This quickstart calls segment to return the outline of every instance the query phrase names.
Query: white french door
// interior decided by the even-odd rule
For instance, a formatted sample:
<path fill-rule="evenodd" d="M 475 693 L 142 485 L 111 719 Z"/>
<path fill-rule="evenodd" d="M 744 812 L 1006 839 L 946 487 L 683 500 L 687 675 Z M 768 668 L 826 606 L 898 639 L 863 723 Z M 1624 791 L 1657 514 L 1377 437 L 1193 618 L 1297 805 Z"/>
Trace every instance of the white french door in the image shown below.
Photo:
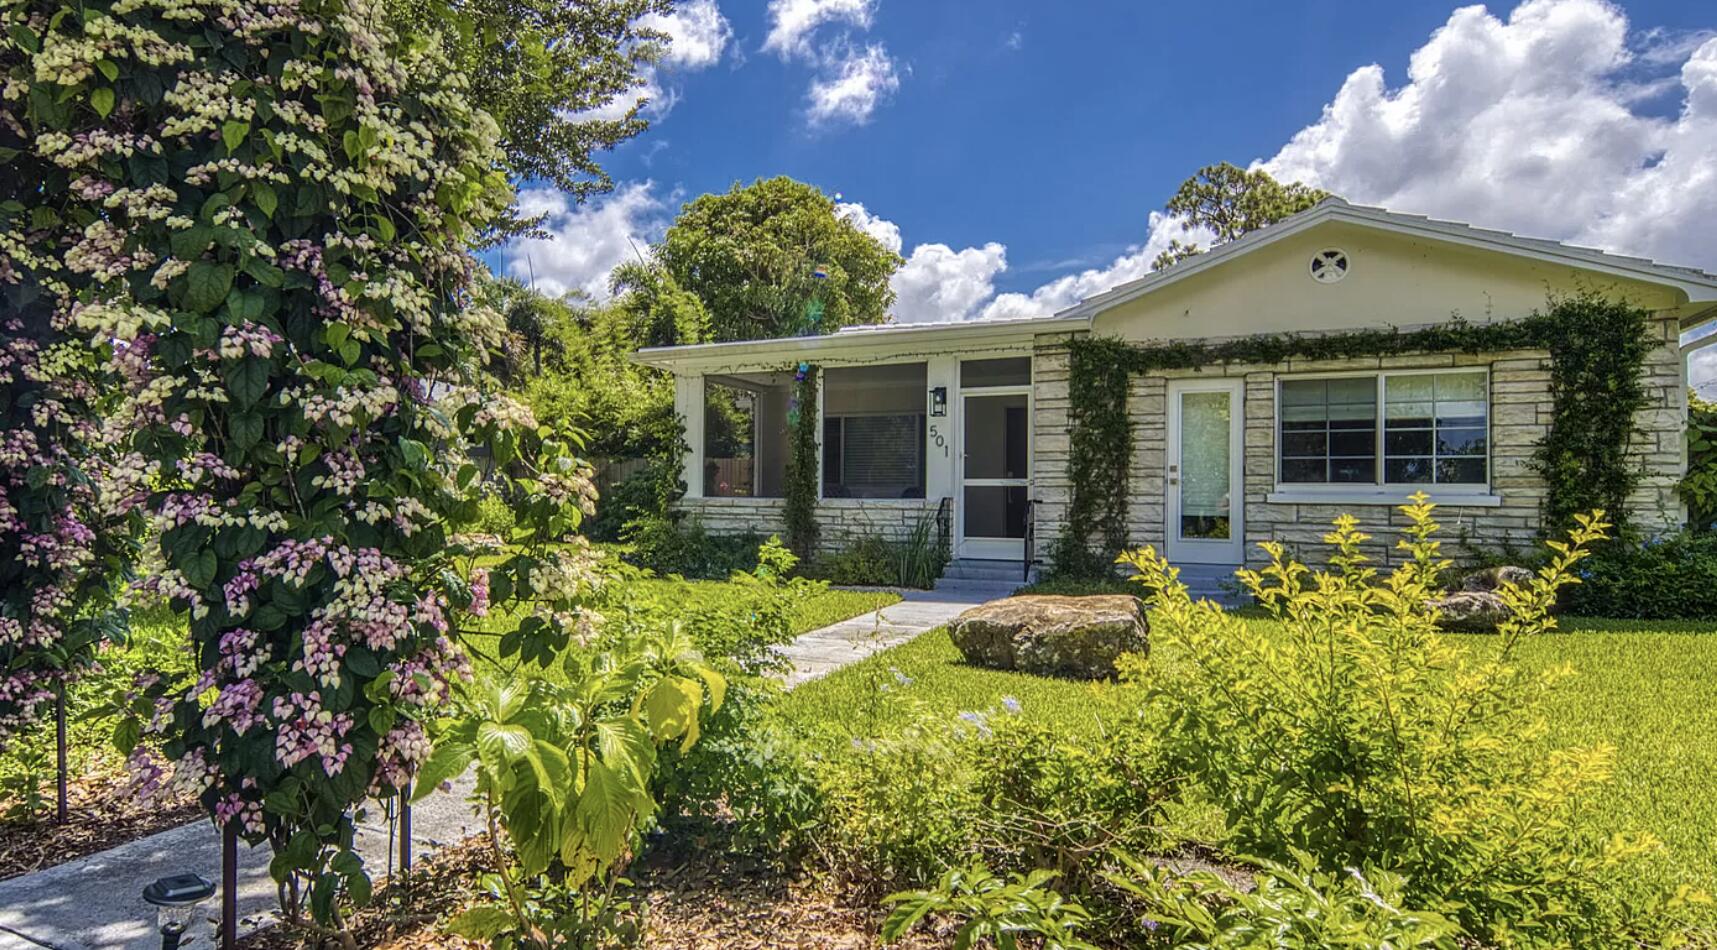
<path fill-rule="evenodd" d="M 1174 563 L 1237 565 L 1244 561 L 1244 517 L 1243 380 L 1235 379 L 1175 380 L 1168 384 L 1167 455 L 1165 514 L 1166 556 Z"/>
<path fill-rule="evenodd" d="M 1032 460 L 1031 431 L 1031 391 L 1028 386 L 974 390 L 962 396 L 961 422 L 960 495 L 956 507 L 959 526 L 957 556 L 965 558 L 1017 560 L 1023 558 Z"/>

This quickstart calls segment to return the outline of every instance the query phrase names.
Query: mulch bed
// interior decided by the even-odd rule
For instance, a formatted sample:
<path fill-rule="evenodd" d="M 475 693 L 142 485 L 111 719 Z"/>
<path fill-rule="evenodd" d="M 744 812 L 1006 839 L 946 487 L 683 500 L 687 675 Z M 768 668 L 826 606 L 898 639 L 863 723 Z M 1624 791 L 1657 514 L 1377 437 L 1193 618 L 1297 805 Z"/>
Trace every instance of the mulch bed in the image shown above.
<path fill-rule="evenodd" d="M 877 947 L 883 911 L 870 899 L 844 892 L 815 878 L 780 871 L 759 860 L 730 854 L 717 847 L 675 852 L 664 848 L 633 869 L 632 899 L 647 905 L 648 932 L 642 945 L 675 950 L 755 950 L 759 948 L 812 948 L 840 950 Z M 477 877 L 491 868 L 487 839 L 480 835 L 443 850 L 413 868 L 410 904 L 404 903 L 393 884 L 378 889 L 373 905 L 357 913 L 350 925 L 356 946 L 381 950 L 475 950 L 486 945 L 445 934 L 439 925 L 475 899 Z M 288 950 L 308 945 L 285 927 L 260 932 L 241 942 L 247 950 Z M 948 946 L 947 934 L 917 933 L 893 945 L 910 950 Z"/>
<path fill-rule="evenodd" d="M 194 821 L 204 814 L 194 799 L 171 803 L 138 804 L 128 793 L 122 780 L 107 775 L 73 780 L 68 787 L 68 821 L 63 824 L 55 823 L 51 789 L 47 809 L 32 817 L 0 822 L 0 880 L 50 867 Z"/>

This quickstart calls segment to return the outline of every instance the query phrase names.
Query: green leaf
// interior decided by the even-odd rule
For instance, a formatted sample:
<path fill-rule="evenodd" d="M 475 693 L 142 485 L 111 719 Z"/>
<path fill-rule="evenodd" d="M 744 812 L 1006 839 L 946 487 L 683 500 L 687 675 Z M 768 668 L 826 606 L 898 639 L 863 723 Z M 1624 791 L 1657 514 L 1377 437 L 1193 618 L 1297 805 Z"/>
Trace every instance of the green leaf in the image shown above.
<path fill-rule="evenodd" d="M 533 738 L 528 730 L 522 726 L 485 721 L 478 727 L 477 740 L 478 753 L 486 769 L 496 774 L 504 772 L 505 766 L 517 761 L 531 751 Z"/>
<path fill-rule="evenodd" d="M 497 905 L 471 907 L 456 916 L 447 925 L 448 930 L 455 935 L 479 941 L 489 941 L 498 935 L 513 928 L 515 922 L 509 910 Z"/>
<path fill-rule="evenodd" d="M 228 121 L 222 125 L 221 132 L 222 139 L 229 154 L 244 142 L 250 130 L 249 124 L 237 121 Z"/>
<path fill-rule="evenodd" d="M 111 60 L 103 57 L 96 62 L 96 66 L 99 72 L 110 82 L 117 80 L 119 76 L 119 66 Z"/>
<path fill-rule="evenodd" d="M 431 454 L 426 446 L 422 443 L 409 438 L 400 438 L 399 444 L 406 463 L 409 467 L 421 470 L 427 468 L 431 458 Z"/>
<path fill-rule="evenodd" d="M 595 723 L 600 759 L 611 768 L 627 776 L 635 789 L 647 789 L 656 758 L 656 748 L 646 728 L 632 717 L 617 717 Z"/>
<path fill-rule="evenodd" d="M 116 99 L 114 91 L 108 87 L 97 87 L 91 91 L 91 104 L 102 118 L 106 118 L 114 108 Z"/>
<path fill-rule="evenodd" d="M 235 415 L 230 419 L 229 427 L 234 449 L 241 453 L 247 453 L 261 441 L 264 429 L 264 419 L 258 414 L 253 412 Z"/>
<path fill-rule="evenodd" d="M 683 738 L 681 749 L 689 749 L 699 736 L 698 711 L 703 697 L 702 688 L 696 681 L 677 676 L 662 678 L 648 693 L 642 705 L 650 730 L 660 739 Z"/>
<path fill-rule="evenodd" d="M 268 217 L 272 218 L 278 205 L 278 197 L 272 185 L 267 182 L 261 180 L 252 182 L 250 186 L 252 198 L 259 209 Z"/>
<path fill-rule="evenodd" d="M 418 801 L 437 790 L 442 783 L 457 778 L 465 773 L 473 760 L 474 754 L 470 745 L 448 737 L 436 742 L 429 757 L 417 773 L 413 789 L 412 801 Z"/>
<path fill-rule="evenodd" d="M 141 721 L 129 715 L 116 720 L 113 735 L 113 743 L 115 747 L 121 754 L 128 755 L 135 749 L 141 738 Z"/>
<path fill-rule="evenodd" d="M 199 313 L 211 313 L 223 303 L 231 290 L 234 277 L 233 266 L 199 261 L 192 264 L 187 274 L 187 288 L 183 302 L 186 309 Z"/>
<path fill-rule="evenodd" d="M 630 837 L 637 814 L 638 798 L 621 775 L 599 761 L 592 765 L 575 811 L 576 818 L 587 839 L 586 846 L 604 864 L 613 862 L 624 849 Z"/>
<path fill-rule="evenodd" d="M 254 356 L 246 356 L 239 362 L 227 364 L 223 369 L 223 375 L 229 393 L 238 407 L 247 408 L 256 405 L 266 393 L 269 384 L 270 368 L 268 359 Z"/>
<path fill-rule="evenodd" d="M 206 548 L 199 552 L 186 563 L 182 569 L 188 583 L 194 588 L 206 588 L 213 582 L 218 566 L 217 556 L 212 549 Z"/>

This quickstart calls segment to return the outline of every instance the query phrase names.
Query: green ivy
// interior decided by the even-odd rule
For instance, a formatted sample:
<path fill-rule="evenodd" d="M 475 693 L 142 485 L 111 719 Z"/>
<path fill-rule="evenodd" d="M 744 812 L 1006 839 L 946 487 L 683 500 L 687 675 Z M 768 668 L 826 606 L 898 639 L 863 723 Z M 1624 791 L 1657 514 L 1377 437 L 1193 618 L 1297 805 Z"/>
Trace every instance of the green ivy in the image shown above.
<path fill-rule="evenodd" d="M 819 375 L 818 367 L 801 364 L 797 369 L 794 393 L 798 411 L 790 418 L 788 456 L 785 477 L 785 505 L 783 517 L 787 545 L 799 558 L 808 560 L 814 552 L 818 531 L 815 514 L 820 484 L 817 440 L 820 414 L 817 410 Z"/>
<path fill-rule="evenodd" d="M 1215 342 L 1187 341 L 1135 344 L 1112 338 L 1084 337 L 1070 341 L 1070 476 L 1072 492 L 1064 533 L 1051 545 L 1050 558 L 1057 574 L 1073 576 L 1109 573 L 1115 556 L 1125 547 L 1133 435 L 1126 405 L 1130 379 L 1135 375 L 1227 365 L 1273 365 L 1289 360 L 1334 360 L 1434 353 L 1489 353 L 1518 350 L 1548 350 L 1551 358 L 1553 417 L 1550 433 L 1535 452 L 1534 464 L 1548 485 L 1544 529 L 1557 532 L 1572 523 L 1572 514 L 1602 507 L 1619 527 L 1626 524 L 1626 498 L 1639 481 L 1639 468 L 1627 457 L 1635 412 L 1649 405 L 1640 369 L 1654 344 L 1647 311 L 1590 294 L 1551 300 L 1547 309 L 1519 320 L 1474 324 L 1458 317 L 1445 323 L 1407 331 L 1391 328 L 1313 335 L 1289 333 L 1257 335 Z"/>
<path fill-rule="evenodd" d="M 1690 394 L 1687 439 L 1688 466 L 1686 475 L 1679 486 L 1680 494 L 1688 509 L 1690 527 L 1703 531 L 1717 529 L 1717 402 L 1708 401 Z"/>

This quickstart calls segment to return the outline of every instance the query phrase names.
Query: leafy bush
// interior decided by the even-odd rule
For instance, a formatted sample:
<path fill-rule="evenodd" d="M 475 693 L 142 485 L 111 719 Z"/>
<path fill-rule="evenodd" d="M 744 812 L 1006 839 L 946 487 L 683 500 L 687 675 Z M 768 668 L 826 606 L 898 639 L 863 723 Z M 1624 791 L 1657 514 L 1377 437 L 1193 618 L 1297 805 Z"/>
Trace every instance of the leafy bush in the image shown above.
<path fill-rule="evenodd" d="M 471 527 L 473 531 L 503 539 L 509 539 L 516 526 L 515 516 L 510 506 L 499 496 L 492 494 L 484 494 L 478 502 L 476 518 Z"/>
<path fill-rule="evenodd" d="M 1500 649 L 1482 660 L 1468 655 L 1435 630 L 1434 578 L 1444 568 L 1430 505 L 1420 496 L 1402 509 L 1410 523 L 1400 544 L 1407 560 L 1385 577 L 1366 564 L 1354 518 L 1343 516 L 1327 539 L 1334 547 L 1330 570 L 1313 573 L 1269 543 L 1270 566 L 1239 576 L 1283 628 L 1274 636 L 1207 603 L 1194 604 L 1166 561 L 1149 548 L 1123 556 L 1155 593 L 1152 660 L 1134 674 L 1170 713 L 1162 741 L 1169 757 L 1208 790 L 1225 815 L 1235 844 L 1244 852 L 1286 862 L 1303 850 L 1322 871 L 1381 866 L 1406 876 L 1405 899 L 1447 913 L 1481 940 L 1587 943 L 1652 932 L 1655 895 L 1638 859 L 1657 847 L 1648 839 L 1592 840 L 1575 820 L 1590 793 L 1612 773 L 1610 747 L 1543 751 L 1534 740 L 1544 735 L 1542 698 L 1568 670 L 1535 675 L 1514 665 L 1517 643 L 1555 628 L 1551 605 L 1592 542 L 1604 537 L 1601 516 L 1583 516 L 1569 543 L 1550 542 L 1555 555 L 1528 587 L 1500 590 L 1514 616 L 1502 624 Z"/>
<path fill-rule="evenodd" d="M 1108 881 L 1143 905 L 1147 915 L 1137 923 L 1146 932 L 1166 930 L 1175 946 L 1221 950 L 1321 950 L 1328 947 L 1427 948 L 1455 950 L 1462 928 L 1439 913 L 1406 909 L 1403 902 L 1403 880 L 1390 872 L 1350 869 L 1338 872 L 1319 870 L 1314 858 L 1296 851 L 1293 866 L 1265 860 L 1254 877 L 1254 888 L 1238 887 L 1216 872 L 1202 869 L 1182 876 L 1123 854 L 1118 856 L 1125 870 L 1106 874 Z"/>
<path fill-rule="evenodd" d="M 949 556 L 945 542 L 939 535 L 934 514 L 926 514 L 919 519 L 905 537 L 895 540 L 874 534 L 862 537 L 844 550 L 820 558 L 813 568 L 816 575 L 835 584 L 858 586 L 890 586 L 926 589 L 933 587 L 948 562 Z"/>
<path fill-rule="evenodd" d="M 662 745 L 677 740 L 682 752 L 698 741 L 702 708 L 720 709 L 727 684 L 677 631 L 665 636 L 606 638 L 598 649 L 566 653 L 567 686 L 554 685 L 543 679 L 489 685 L 438 731 L 434 751 L 422 770 L 416 792 L 419 798 L 476 764 L 475 797 L 492 832 L 498 901 L 466 910 L 449 925 L 454 933 L 493 941 L 496 947 L 596 946 L 598 938 L 616 929 L 608 896 L 657 811 L 653 790 Z"/>
<path fill-rule="evenodd" d="M 1695 530 L 1706 531 L 1717 530 L 1717 403 L 1690 394 L 1687 436 L 1688 470 L 1680 486 L 1681 497 L 1688 506 L 1689 526 Z"/>
<path fill-rule="evenodd" d="M 1076 937 L 1091 917 L 1076 900 L 1068 899 L 1046 885 L 1057 876 L 1052 871 L 1036 870 L 1026 875 L 1012 874 L 1005 880 L 993 874 L 979 862 L 945 871 L 935 888 L 892 894 L 885 901 L 895 906 L 882 926 L 882 943 L 894 943 L 933 912 L 960 921 L 953 946 L 966 949 L 981 940 L 992 941 L 999 950 L 1018 950 L 1022 934 L 1037 937 L 1043 950 L 1096 950 L 1092 945 Z"/>
<path fill-rule="evenodd" d="M 1581 566 L 1579 585 L 1567 591 L 1566 609 L 1577 615 L 1637 619 L 1717 619 L 1717 533 L 1684 531 L 1640 543 L 1619 542 L 1603 547 Z"/>
<path fill-rule="evenodd" d="M 723 579 L 734 573 L 751 571 L 757 564 L 755 553 L 764 538 L 755 533 L 732 536 L 714 536 L 709 534 L 698 519 L 651 515 L 626 523 L 622 537 L 628 547 L 624 556 L 629 563 L 663 574 L 677 574 L 685 577 Z"/>
<path fill-rule="evenodd" d="M 1154 731 L 1140 723 L 1116 722 L 1100 736 L 1070 740 L 1053 726 L 1021 716 L 1013 699 L 1004 697 L 1002 709 L 963 712 L 951 719 L 922 713 L 897 735 L 880 739 L 853 739 L 849 748 L 817 763 L 828 811 L 820 842 L 839 868 L 860 868 L 875 884 L 927 882 L 967 856 L 979 856 L 1002 869 L 1048 868 L 1067 875 L 1075 885 L 1088 885 L 1092 859 L 1116 847 L 1147 849 L 1161 847 L 1161 812 L 1176 786 L 1155 746 Z"/>

